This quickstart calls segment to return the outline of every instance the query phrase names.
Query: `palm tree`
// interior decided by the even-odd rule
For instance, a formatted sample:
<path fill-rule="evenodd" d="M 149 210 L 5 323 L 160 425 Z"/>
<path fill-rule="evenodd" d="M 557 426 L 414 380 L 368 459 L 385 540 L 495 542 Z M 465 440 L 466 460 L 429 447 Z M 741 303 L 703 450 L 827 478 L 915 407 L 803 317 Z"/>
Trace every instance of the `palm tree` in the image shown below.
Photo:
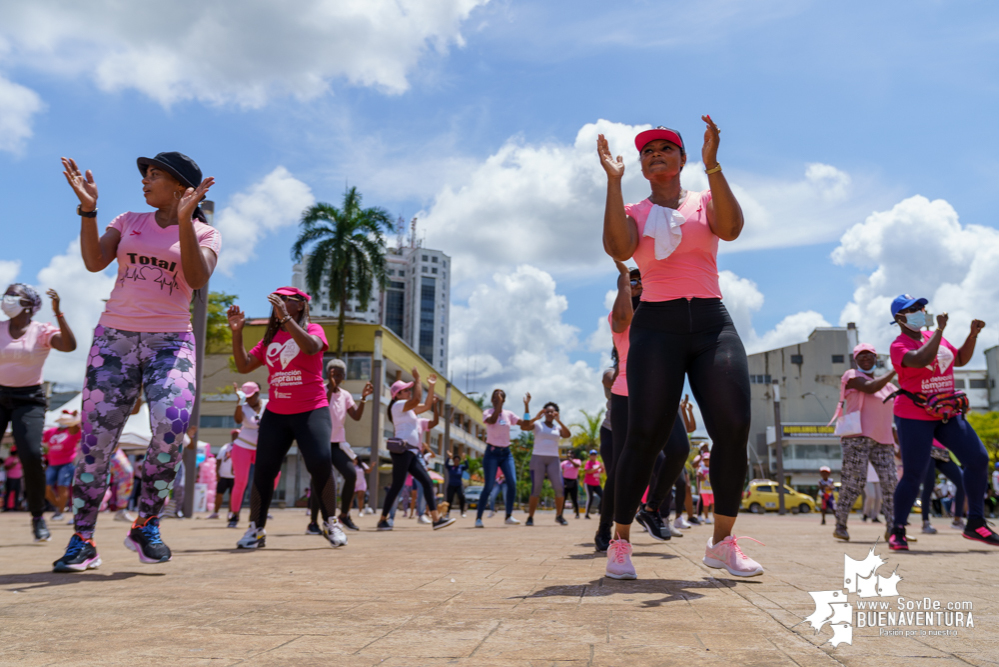
<path fill-rule="evenodd" d="M 586 451 L 594 449 L 599 449 L 600 439 L 600 430 L 603 420 L 605 410 L 601 408 L 594 416 L 584 411 L 580 410 L 584 417 L 585 423 L 575 423 L 570 425 L 570 427 L 575 427 L 581 430 L 573 435 L 571 441 L 575 450 L 582 449 Z"/>
<path fill-rule="evenodd" d="M 386 210 L 378 207 L 361 208 L 362 197 L 356 188 L 350 188 L 344 195 L 342 208 L 320 202 L 306 209 L 300 222 L 301 231 L 292 249 L 293 260 L 301 261 L 307 248 L 311 248 L 307 258 L 305 276 L 307 289 L 312 295 L 320 294 L 323 286 L 327 287 L 331 302 L 339 303 L 338 336 L 336 356 L 342 358 L 344 337 L 346 304 L 355 295 L 362 310 L 367 308 L 375 287 L 384 289 L 386 282 L 386 248 L 383 232 L 393 230 L 393 222 Z"/>

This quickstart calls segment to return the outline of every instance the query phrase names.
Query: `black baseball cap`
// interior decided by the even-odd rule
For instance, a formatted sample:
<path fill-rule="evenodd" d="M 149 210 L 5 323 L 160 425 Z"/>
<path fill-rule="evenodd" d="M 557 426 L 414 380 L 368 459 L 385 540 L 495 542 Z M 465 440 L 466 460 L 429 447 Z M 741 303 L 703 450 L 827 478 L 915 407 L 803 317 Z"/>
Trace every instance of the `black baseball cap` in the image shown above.
<path fill-rule="evenodd" d="M 161 152 L 153 158 L 141 157 L 137 159 L 137 167 L 144 177 L 149 166 L 154 166 L 170 174 L 186 187 L 197 188 L 203 180 L 202 172 L 195 161 L 189 157 L 179 152 Z"/>

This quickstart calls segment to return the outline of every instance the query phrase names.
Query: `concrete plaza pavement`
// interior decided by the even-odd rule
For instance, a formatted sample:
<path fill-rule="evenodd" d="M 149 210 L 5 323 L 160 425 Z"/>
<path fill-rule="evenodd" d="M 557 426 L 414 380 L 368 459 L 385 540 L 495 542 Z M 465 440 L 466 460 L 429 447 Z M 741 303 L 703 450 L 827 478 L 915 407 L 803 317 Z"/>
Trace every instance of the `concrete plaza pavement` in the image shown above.
<path fill-rule="evenodd" d="M 761 540 L 766 547 L 745 540 L 744 549 L 768 569 L 763 576 L 743 580 L 700 563 L 711 528 L 700 525 L 664 545 L 636 531 L 633 559 L 640 578 L 634 582 L 604 579 L 605 557 L 592 551 L 596 520 L 571 519 L 568 527 L 555 526 L 552 513 L 539 513 L 536 527 L 506 526 L 499 516 L 475 530 L 473 514 L 441 532 L 399 517 L 395 532 L 374 532 L 375 517 L 363 516 L 348 546 L 334 551 L 322 538 L 303 534 L 307 519 L 302 509 L 274 510 L 265 550 L 244 553 L 233 548 L 244 530 L 230 530 L 219 520 L 164 520 L 163 533 L 174 554 L 172 563 L 145 566 L 121 544 L 128 525 L 101 515 L 96 541 L 104 565 L 84 574 L 54 574 L 50 567 L 70 538 L 71 526 L 52 524 L 53 542 L 32 544 L 27 513 L 0 514 L 0 665 L 495 665 L 499 666 L 790 665 L 905 665 L 999 665 L 999 551 L 964 539 L 941 518 L 938 536 L 921 535 L 910 553 L 892 553 L 881 542 L 875 551 L 887 561 L 876 573 L 899 573 L 898 594 L 909 599 L 926 598 L 972 606 L 974 628 L 950 628 L 956 635 L 880 636 L 880 629 L 854 627 L 852 642 L 831 646 L 829 624 L 817 633 L 803 620 L 817 609 L 808 592 L 835 590 L 843 585 L 844 554 L 862 561 L 884 529 L 851 516 L 852 543 L 837 543 L 816 515 L 740 516 L 737 533 Z M 880 598 L 895 607 L 897 597 Z"/>

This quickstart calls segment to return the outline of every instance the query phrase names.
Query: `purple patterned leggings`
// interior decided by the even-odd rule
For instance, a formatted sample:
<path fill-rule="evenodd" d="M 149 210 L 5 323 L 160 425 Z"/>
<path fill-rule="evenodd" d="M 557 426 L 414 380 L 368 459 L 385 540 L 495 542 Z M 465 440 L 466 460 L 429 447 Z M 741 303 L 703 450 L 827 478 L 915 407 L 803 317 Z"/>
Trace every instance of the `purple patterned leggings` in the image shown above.
<path fill-rule="evenodd" d="M 98 512 L 108 485 L 108 472 L 123 428 L 142 389 L 149 407 L 152 436 L 143 465 L 138 511 L 142 518 L 159 514 L 172 488 L 195 397 L 195 347 L 193 334 L 189 332 L 148 333 L 123 331 L 97 325 L 89 355 L 82 401 L 82 437 L 80 457 L 77 463 L 72 495 L 75 528 L 85 539 L 93 536 Z"/>

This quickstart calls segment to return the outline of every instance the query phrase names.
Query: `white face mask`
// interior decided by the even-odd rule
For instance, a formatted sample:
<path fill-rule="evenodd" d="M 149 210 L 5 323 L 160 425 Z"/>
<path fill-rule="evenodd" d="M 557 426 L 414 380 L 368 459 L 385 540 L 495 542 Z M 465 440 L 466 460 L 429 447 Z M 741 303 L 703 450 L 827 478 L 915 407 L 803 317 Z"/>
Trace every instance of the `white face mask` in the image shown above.
<path fill-rule="evenodd" d="M 929 327 L 933 325 L 933 320 L 932 316 L 924 311 L 918 311 L 916 312 L 908 313 L 904 314 L 906 321 L 901 324 L 913 331 L 920 331 L 922 327 Z"/>
<path fill-rule="evenodd" d="M 0 307 L 5 315 L 6 315 L 10 318 L 14 318 L 20 314 L 25 310 L 21 303 L 21 297 L 16 295 L 4 295 Z"/>

